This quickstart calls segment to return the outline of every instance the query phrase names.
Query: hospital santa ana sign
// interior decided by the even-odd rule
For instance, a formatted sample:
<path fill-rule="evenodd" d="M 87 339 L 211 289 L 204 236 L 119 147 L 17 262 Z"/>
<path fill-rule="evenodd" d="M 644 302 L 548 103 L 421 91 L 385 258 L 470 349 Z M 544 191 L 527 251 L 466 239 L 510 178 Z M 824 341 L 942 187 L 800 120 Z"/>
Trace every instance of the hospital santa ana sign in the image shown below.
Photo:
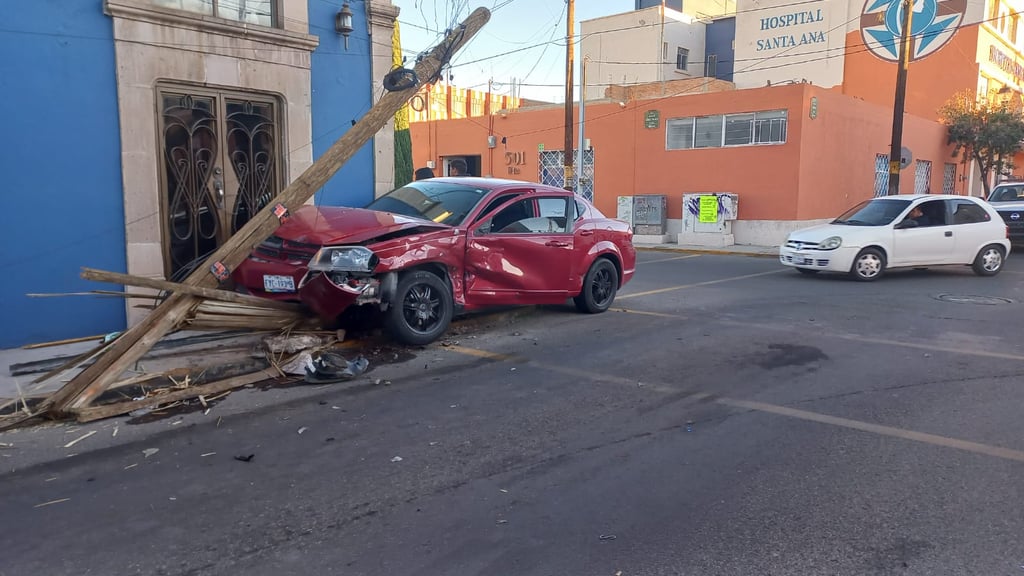
<path fill-rule="evenodd" d="M 794 11 L 783 14 L 760 18 L 760 36 L 756 42 L 756 51 L 761 52 L 792 48 L 803 45 L 825 43 L 827 38 L 822 8 Z"/>
<path fill-rule="evenodd" d="M 968 0 L 914 0 L 911 30 L 911 60 L 920 60 L 936 52 L 952 39 L 963 22 Z M 902 33 L 903 11 L 901 0 L 867 0 L 861 13 L 860 22 L 861 35 L 866 46 L 871 53 L 884 60 L 895 62 L 899 56 L 899 39 Z"/>

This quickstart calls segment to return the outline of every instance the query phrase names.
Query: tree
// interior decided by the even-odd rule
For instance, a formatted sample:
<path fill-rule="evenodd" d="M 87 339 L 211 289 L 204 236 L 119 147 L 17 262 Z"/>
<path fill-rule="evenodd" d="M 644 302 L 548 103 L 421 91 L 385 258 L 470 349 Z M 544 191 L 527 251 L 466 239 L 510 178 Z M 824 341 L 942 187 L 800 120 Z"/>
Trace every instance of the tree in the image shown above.
<path fill-rule="evenodd" d="M 990 177 L 994 170 L 999 175 L 1008 167 L 1012 167 L 1012 157 L 1024 148 L 1024 118 L 1019 111 L 1011 109 L 1006 103 L 977 97 L 973 91 L 968 90 L 953 97 L 940 109 L 940 118 L 947 127 L 949 144 L 954 145 L 953 158 L 960 156 L 976 161 L 979 167 L 986 197 L 991 190 Z"/>

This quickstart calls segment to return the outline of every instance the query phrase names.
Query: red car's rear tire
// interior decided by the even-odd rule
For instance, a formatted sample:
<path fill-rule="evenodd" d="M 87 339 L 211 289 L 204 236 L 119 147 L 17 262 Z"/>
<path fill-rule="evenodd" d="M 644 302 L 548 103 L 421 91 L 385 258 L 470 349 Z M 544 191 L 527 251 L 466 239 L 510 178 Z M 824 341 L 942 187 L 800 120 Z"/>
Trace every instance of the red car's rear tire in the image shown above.
<path fill-rule="evenodd" d="M 609 259 L 603 257 L 596 259 L 585 276 L 580 294 L 573 299 L 577 309 L 581 312 L 593 314 L 606 311 L 613 304 L 619 285 L 618 269 Z"/>

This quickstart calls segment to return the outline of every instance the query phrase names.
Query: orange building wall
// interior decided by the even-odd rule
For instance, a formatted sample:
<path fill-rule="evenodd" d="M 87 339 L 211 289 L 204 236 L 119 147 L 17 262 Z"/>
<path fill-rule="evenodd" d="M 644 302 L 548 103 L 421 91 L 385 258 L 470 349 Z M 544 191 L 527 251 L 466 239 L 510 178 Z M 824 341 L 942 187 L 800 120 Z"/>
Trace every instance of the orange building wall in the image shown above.
<path fill-rule="evenodd" d="M 668 198 L 668 218 L 682 218 L 682 194 L 694 192 L 728 192 L 740 195 L 739 216 L 740 220 L 805 220 L 832 217 L 874 193 L 875 154 L 888 152 L 891 133 L 891 103 L 888 107 L 847 97 L 834 91 L 801 84 L 629 102 L 624 107 L 608 102 L 587 105 L 587 134 L 595 151 L 595 204 L 604 214 L 615 216 L 617 196 L 664 193 Z M 549 150 L 562 150 L 564 109 L 558 106 L 512 112 L 508 115 L 411 124 L 415 165 L 422 166 L 432 159 L 440 167 L 445 156 L 481 155 L 482 174 L 534 182 L 539 180 L 539 143 Z M 782 109 L 789 110 L 786 144 L 686 150 L 666 150 L 666 121 L 671 118 Z M 923 118 L 906 117 L 904 141 L 917 158 L 932 161 L 931 192 L 941 192 L 943 163 L 953 162 L 943 126 Z M 505 154 L 523 153 L 518 174 L 509 174 Z M 647 110 L 660 111 L 659 129 L 643 127 Z M 903 190 L 913 190 L 914 166 L 902 172 Z M 818 118 L 809 119 L 810 97 L 818 97 Z M 490 123 L 498 144 L 493 150 L 486 147 Z"/>
<path fill-rule="evenodd" d="M 906 113 L 929 119 L 937 119 L 939 110 L 951 96 L 966 89 L 977 90 L 979 69 L 976 58 L 979 35 L 978 25 L 969 25 L 961 28 L 950 42 L 934 53 L 919 61 L 912 62 L 908 69 L 906 104 Z M 895 63 L 884 61 L 873 54 L 865 47 L 860 31 L 847 34 L 847 49 L 845 57 L 845 76 L 843 85 L 835 89 L 849 96 L 884 106 L 891 111 L 894 101 L 897 67 Z"/>
<path fill-rule="evenodd" d="M 890 153 L 892 108 L 843 96 L 833 91 L 809 86 L 802 114 L 804 118 L 801 143 L 800 194 L 796 217 L 801 220 L 833 217 L 849 207 L 874 195 L 875 169 L 875 155 Z M 952 158 L 952 147 L 946 146 L 946 129 L 940 123 L 907 114 L 905 118 L 903 145 L 912 151 L 914 159 L 931 161 L 930 191 L 936 194 L 942 192 L 944 163 L 956 163 L 958 172 L 962 169 L 958 160 Z M 913 162 L 901 175 L 901 192 L 914 192 L 915 166 Z M 818 99 L 817 119 L 809 119 L 810 97 Z"/>
<path fill-rule="evenodd" d="M 779 145 L 667 151 L 665 123 L 670 118 L 799 107 L 803 86 L 781 86 L 769 88 L 630 102 L 623 108 L 614 102 L 587 105 L 587 134 L 595 151 L 595 204 L 604 214 L 615 215 L 617 196 L 640 194 L 667 194 L 669 218 L 681 218 L 682 194 L 693 192 L 742 192 L 741 217 L 745 219 L 791 219 L 796 217 L 800 119 L 790 118 L 788 143 Z M 561 150 L 564 145 L 564 110 L 560 107 L 547 107 L 492 117 L 498 148 L 487 150 L 488 123 L 486 118 L 411 124 L 415 164 L 421 166 L 431 159 L 440 167 L 442 156 L 481 155 L 484 174 L 533 181 L 539 180 L 538 143 L 548 150 Z M 524 152 L 526 164 L 518 167 L 521 174 L 509 176 L 505 162 L 505 152 Z M 647 110 L 659 110 L 660 126 L 657 130 L 644 128 L 644 115 Z M 499 144 L 502 137 L 506 137 L 506 145 Z"/>

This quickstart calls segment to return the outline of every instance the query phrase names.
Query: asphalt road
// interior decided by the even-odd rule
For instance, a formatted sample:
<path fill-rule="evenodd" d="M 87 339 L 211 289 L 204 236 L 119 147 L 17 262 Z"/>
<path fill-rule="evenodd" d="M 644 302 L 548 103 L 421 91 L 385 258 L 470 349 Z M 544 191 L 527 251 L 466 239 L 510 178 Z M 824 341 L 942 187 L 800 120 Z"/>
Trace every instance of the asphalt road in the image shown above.
<path fill-rule="evenodd" d="M 589 317 L 561 307 L 537 311 L 510 324 L 460 335 L 372 371 L 368 380 L 345 386 L 237 394 L 211 412 L 132 427 L 122 420 L 97 425 L 107 444 L 91 439 L 65 450 L 62 443 L 93 428 L 51 428 L 0 437 L 16 446 L 0 465 L 19 461 L 15 450 L 49 451 L 50 460 L 0 475 L 0 532 L 5 543 L 0 575 L 320 575 L 785 575 L 1024 574 L 1024 401 L 1024 347 L 1019 336 L 1024 300 L 1024 257 L 1014 257 L 1000 277 L 978 278 L 965 269 L 898 272 L 869 285 L 834 277 L 802 277 L 771 259 L 644 252 L 636 280 L 623 290 L 613 312 Z M 114 426 L 134 434 L 125 443 L 108 440 Z"/>

